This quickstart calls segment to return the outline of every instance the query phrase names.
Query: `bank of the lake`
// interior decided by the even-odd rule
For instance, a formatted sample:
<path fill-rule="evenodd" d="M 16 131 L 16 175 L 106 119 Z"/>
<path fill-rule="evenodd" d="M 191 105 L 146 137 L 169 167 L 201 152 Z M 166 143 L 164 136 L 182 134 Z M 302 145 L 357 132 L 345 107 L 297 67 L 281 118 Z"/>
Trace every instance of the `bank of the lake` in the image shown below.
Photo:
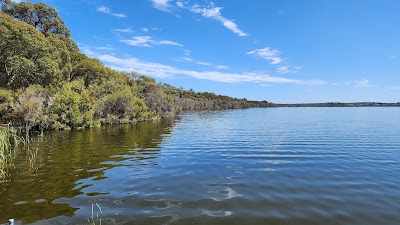
<path fill-rule="evenodd" d="M 103 224 L 293 224 L 301 225 L 326 224 L 396 224 L 399 220 L 400 182 L 394 174 L 399 174 L 400 124 L 400 114 L 397 108 L 384 108 L 273 108 L 183 113 L 179 119 L 168 119 L 124 125 L 114 125 L 91 129 L 47 132 L 32 143 L 29 150 L 37 153 L 35 157 L 25 151 L 19 151 L 14 166 L 9 169 L 7 177 L 0 184 L 0 224 L 12 218 L 24 224 L 85 224 L 91 216 L 92 203 L 97 203 L 102 209 Z"/>

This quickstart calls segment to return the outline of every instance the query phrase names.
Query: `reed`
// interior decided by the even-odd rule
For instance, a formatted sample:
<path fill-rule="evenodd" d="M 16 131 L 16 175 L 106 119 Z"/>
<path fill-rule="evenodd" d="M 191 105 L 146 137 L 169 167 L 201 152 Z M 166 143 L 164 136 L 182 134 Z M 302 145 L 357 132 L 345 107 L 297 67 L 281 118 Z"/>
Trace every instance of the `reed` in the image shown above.
<path fill-rule="evenodd" d="M 96 218 L 94 215 L 95 211 L 94 213 L 94 205 L 92 202 L 92 211 L 91 220 L 89 219 L 86 220 L 90 223 L 88 224 L 95 225 L 102 225 L 102 210 L 100 206 L 96 203 L 94 204 L 97 206 L 96 213 Z M 100 219 L 99 216 L 99 211 L 100 213 Z"/>
<path fill-rule="evenodd" d="M 22 138 L 18 136 L 17 131 L 17 130 L 12 127 L 8 124 L 0 126 L 0 163 L 2 164 L 6 164 L 10 162 L 15 156 L 15 147 L 19 145 L 23 140 Z"/>

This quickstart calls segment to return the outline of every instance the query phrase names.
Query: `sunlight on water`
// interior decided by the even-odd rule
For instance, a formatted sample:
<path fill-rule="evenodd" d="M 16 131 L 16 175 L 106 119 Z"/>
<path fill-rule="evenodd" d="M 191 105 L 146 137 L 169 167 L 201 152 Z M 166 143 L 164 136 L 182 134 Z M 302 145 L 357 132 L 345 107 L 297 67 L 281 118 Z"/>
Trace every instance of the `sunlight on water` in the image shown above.
<path fill-rule="evenodd" d="M 7 179 L 0 182 L 0 223 L 7 223 L 9 218 L 15 218 L 17 223 L 30 224 L 85 224 L 91 216 L 91 203 L 98 203 L 102 210 L 102 224 L 296 224 L 300 225 L 321 224 L 397 224 L 400 220 L 400 181 L 397 176 L 400 172 L 400 112 L 398 108 L 270 108 L 196 113 L 182 115 L 180 119 L 101 128 L 80 131 L 50 132 L 36 139 L 33 145 L 39 149 L 37 159 L 30 164 L 28 154 L 21 149 L 14 167 L 8 171 Z"/>

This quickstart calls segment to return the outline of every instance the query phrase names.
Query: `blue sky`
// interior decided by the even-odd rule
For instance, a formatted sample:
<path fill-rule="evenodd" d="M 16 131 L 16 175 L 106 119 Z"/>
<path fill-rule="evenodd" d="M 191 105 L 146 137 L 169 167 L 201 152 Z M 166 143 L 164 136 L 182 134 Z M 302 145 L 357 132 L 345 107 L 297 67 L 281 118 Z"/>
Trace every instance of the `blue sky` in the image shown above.
<path fill-rule="evenodd" d="M 305 1 L 291 0 L 214 0 L 90 0 L 82 1 L 48 0 L 47 3 L 57 9 L 71 31 L 73 39 L 77 42 L 81 50 L 89 56 L 99 58 L 105 65 L 118 70 L 135 71 L 154 77 L 160 82 L 164 82 L 179 87 L 256 100 L 264 100 L 281 103 L 316 102 L 350 102 L 367 101 L 400 102 L 400 0 L 309 0 Z"/>

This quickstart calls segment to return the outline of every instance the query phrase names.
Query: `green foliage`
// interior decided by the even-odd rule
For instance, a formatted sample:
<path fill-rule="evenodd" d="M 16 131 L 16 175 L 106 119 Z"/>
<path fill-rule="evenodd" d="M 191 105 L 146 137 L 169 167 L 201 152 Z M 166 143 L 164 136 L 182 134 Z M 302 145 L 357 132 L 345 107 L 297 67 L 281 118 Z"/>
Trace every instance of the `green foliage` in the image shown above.
<path fill-rule="evenodd" d="M 70 38 L 70 32 L 58 15 L 56 10 L 43 3 L 35 3 L 25 2 L 15 3 L 9 0 L 0 0 L 2 7 L 0 14 L 0 120 L 5 122 L 12 121 L 23 126 L 28 131 L 32 129 L 65 129 L 97 126 L 101 123 L 127 123 L 145 120 L 152 120 L 164 117 L 172 117 L 184 110 L 227 109 L 269 106 L 267 102 L 252 102 L 245 99 L 237 99 L 206 92 L 202 93 L 157 83 L 155 79 L 135 72 L 129 73 L 118 72 L 104 66 L 99 60 L 90 58 L 79 52 L 75 44 Z"/>
<path fill-rule="evenodd" d="M 83 80 L 76 80 L 76 81 L 65 83 L 62 87 L 54 96 L 51 102 L 50 113 L 50 119 L 56 119 L 51 126 L 53 129 L 70 128 L 86 127 L 90 127 L 94 125 L 93 117 L 94 111 L 94 99 L 90 97 L 87 89 L 85 88 Z"/>
<path fill-rule="evenodd" d="M 150 110 L 154 111 L 162 117 L 170 117 L 176 115 L 179 111 L 174 102 L 172 96 L 166 94 L 163 89 L 161 85 L 156 83 L 154 78 L 152 78 L 145 76 L 136 76 L 136 82 L 139 87 L 138 90 L 140 97 L 143 98 L 146 104 Z"/>
<path fill-rule="evenodd" d="M 3 6 L 3 12 L 17 19 L 33 26 L 40 31 L 45 34 L 55 34 L 66 38 L 70 37 L 70 31 L 65 25 L 62 19 L 58 15 L 57 10 L 49 6 L 44 3 L 35 3 L 25 2 L 15 3 L 8 1 Z"/>
<path fill-rule="evenodd" d="M 4 174 L 4 171 L 15 156 L 15 147 L 23 140 L 17 135 L 17 131 L 15 129 L 8 125 L 4 126 L 0 126 L 0 181 Z"/>
<path fill-rule="evenodd" d="M 40 123 L 43 116 L 43 109 L 45 105 L 46 98 L 44 89 L 38 85 L 30 86 L 23 91 L 18 94 L 18 101 L 16 106 L 15 111 L 21 121 L 20 122 L 25 125 L 26 130 L 29 131 L 32 127 L 36 126 Z"/>
<path fill-rule="evenodd" d="M 66 57 L 66 45 L 58 42 L 57 45 L 51 44 L 58 41 L 51 38 L 47 38 L 33 27 L 21 21 L 15 21 L 10 17 L 0 12 L 1 17 L 0 24 L 0 86 L 10 88 L 15 90 L 19 88 L 25 88 L 32 84 L 39 84 L 43 85 L 58 84 L 63 80 L 63 74 L 68 73 L 68 57 Z"/>
<path fill-rule="evenodd" d="M 95 59 L 88 58 L 88 57 L 80 53 L 77 53 L 73 55 L 74 66 L 70 75 L 70 81 L 72 81 L 78 79 L 83 79 L 85 83 L 86 88 L 87 87 L 92 83 L 96 81 L 100 80 L 106 77 L 107 73 L 107 71 L 105 67 L 99 60 Z"/>
<path fill-rule="evenodd" d="M 154 113 L 149 113 L 146 105 L 143 100 L 135 96 L 135 87 L 129 85 L 123 78 L 125 77 L 120 76 L 120 79 L 112 79 L 104 82 L 99 85 L 91 86 L 92 96 L 99 100 L 95 103 L 95 118 L 100 120 L 103 123 L 126 123 L 136 121 L 151 119 L 157 117 Z"/>
<path fill-rule="evenodd" d="M 10 118 L 13 111 L 14 99 L 14 93 L 10 90 L 0 88 L 0 118 L 2 118 L 6 119 Z"/>

